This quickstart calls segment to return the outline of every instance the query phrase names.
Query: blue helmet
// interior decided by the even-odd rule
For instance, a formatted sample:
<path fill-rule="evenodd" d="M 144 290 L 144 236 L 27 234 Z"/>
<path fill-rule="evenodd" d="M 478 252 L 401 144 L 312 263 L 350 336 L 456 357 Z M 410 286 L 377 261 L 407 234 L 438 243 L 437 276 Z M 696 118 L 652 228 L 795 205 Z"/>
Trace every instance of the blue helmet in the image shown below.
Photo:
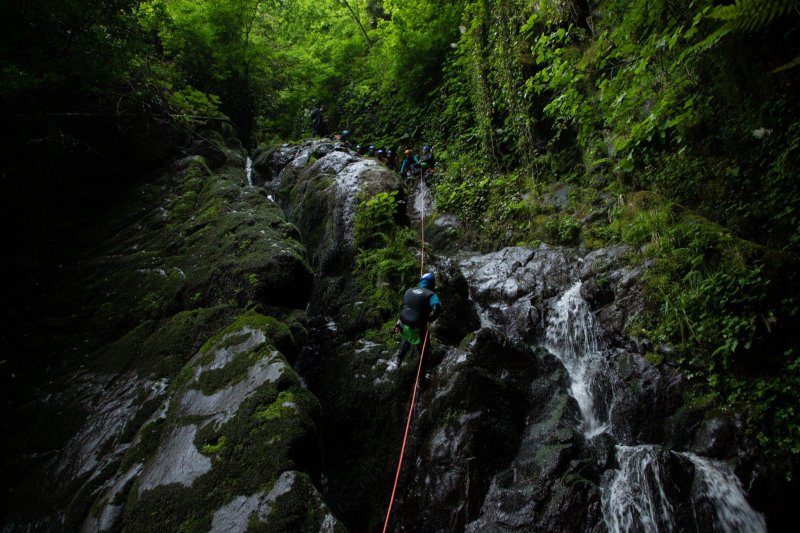
<path fill-rule="evenodd" d="M 348 136 L 349 134 L 349 130 L 343 130 L 341 134 L 343 136 Z"/>
<path fill-rule="evenodd" d="M 431 152 L 431 146 L 427 145 L 426 145 L 424 146 L 423 147 L 423 152 L 426 153 Z"/>
<path fill-rule="evenodd" d="M 385 153 L 383 149 L 378 149 L 377 151 L 377 155 L 383 155 Z"/>
<path fill-rule="evenodd" d="M 420 279 L 419 286 L 433 290 L 436 284 L 435 273 L 429 272 L 422 275 Z"/>
<path fill-rule="evenodd" d="M 392 149 L 388 150 L 387 155 L 390 156 L 394 156 L 395 154 L 394 150 L 390 150 Z"/>
<path fill-rule="evenodd" d="M 375 146 L 374 145 L 370 145 L 368 149 L 370 150 L 374 150 L 375 148 Z"/>

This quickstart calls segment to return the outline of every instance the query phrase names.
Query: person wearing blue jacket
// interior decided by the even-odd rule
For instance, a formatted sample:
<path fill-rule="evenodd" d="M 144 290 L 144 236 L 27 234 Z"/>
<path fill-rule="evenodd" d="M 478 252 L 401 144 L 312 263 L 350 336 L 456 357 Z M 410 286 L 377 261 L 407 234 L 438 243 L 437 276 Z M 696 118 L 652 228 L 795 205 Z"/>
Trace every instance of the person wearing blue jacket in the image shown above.
<path fill-rule="evenodd" d="M 412 344 L 416 346 L 423 360 L 421 374 L 424 383 L 427 379 L 431 349 L 431 340 L 429 335 L 423 351 L 420 346 L 424 341 L 424 336 L 429 324 L 437 319 L 441 313 L 442 308 L 440 300 L 435 291 L 436 281 L 434 273 L 428 272 L 421 277 L 417 287 L 413 287 L 407 290 L 403 298 L 403 306 L 399 319 L 392 332 L 400 335 L 401 343 L 397 356 L 399 366 Z"/>
<path fill-rule="evenodd" d="M 404 158 L 401 163 L 400 168 L 400 174 L 404 179 L 410 174 L 417 165 L 419 161 L 418 157 L 409 149 L 404 150 Z"/>

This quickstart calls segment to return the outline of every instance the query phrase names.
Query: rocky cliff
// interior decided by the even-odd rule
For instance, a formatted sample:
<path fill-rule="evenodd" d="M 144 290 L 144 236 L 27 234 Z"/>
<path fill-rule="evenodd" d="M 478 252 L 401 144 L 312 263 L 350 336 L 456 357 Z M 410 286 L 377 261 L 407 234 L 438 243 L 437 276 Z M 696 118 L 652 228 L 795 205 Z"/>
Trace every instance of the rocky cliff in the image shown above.
<path fill-rule="evenodd" d="M 238 145 L 213 138 L 92 218 L 77 250 L 64 261 L 59 286 L 44 288 L 30 308 L 53 311 L 28 323 L 24 335 L 47 335 L 50 340 L 18 344 L 43 350 L 51 366 L 32 389 L 14 389 L 11 443 L 6 446 L 3 470 L 13 480 L 3 504 L 4 530 L 159 531 L 376 531 L 383 525 L 416 369 L 413 356 L 397 364 L 397 340 L 389 334 L 394 315 L 369 306 L 370 285 L 359 274 L 354 225 L 361 202 L 386 192 L 399 198 L 396 222 L 404 226 L 436 211 L 420 184 L 407 184 L 376 162 L 327 141 L 281 146 L 255 153 L 251 168 Z M 390 531 L 607 531 L 687 530 L 762 531 L 784 519 L 766 501 L 765 474 L 736 414 L 708 411 L 700 398 L 689 401 L 687 380 L 670 367 L 652 365 L 643 355 L 654 347 L 628 335 L 628 323 L 643 307 L 639 278 L 649 265 L 631 262 L 629 248 L 507 248 L 488 254 L 469 253 L 458 245 L 458 221 L 441 217 L 432 222 L 426 266 L 437 273 L 444 312 L 432 329 L 431 375 L 416 407 Z"/>

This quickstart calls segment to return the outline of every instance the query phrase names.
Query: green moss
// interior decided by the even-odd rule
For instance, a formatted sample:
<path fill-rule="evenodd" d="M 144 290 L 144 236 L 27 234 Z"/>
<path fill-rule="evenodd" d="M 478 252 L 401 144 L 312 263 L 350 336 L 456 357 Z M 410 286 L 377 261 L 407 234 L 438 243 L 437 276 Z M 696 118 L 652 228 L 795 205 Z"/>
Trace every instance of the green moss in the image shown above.
<path fill-rule="evenodd" d="M 120 470 L 125 471 L 135 464 L 144 462 L 155 453 L 160 443 L 166 424 L 165 419 L 161 418 L 149 423 L 143 427 L 138 436 L 139 440 L 137 444 L 128 450 L 123 457 Z"/>
<path fill-rule="evenodd" d="M 541 465 L 547 465 L 557 459 L 560 453 L 564 450 L 570 449 L 573 445 L 569 444 L 545 444 L 538 449 L 535 456 L 535 461 Z"/>
<path fill-rule="evenodd" d="M 205 444 L 201 447 L 200 451 L 205 455 L 214 455 L 218 453 L 222 450 L 226 443 L 226 437 L 222 434 L 216 442 L 212 443 Z"/>
<path fill-rule="evenodd" d="M 157 532 L 170 531 L 193 532 L 208 531 L 211 525 L 211 515 L 206 509 L 200 508 L 192 504 L 196 499 L 196 491 L 189 487 L 185 487 L 179 484 L 172 484 L 164 486 L 160 486 L 146 492 L 139 496 L 132 490 L 132 496 L 125 508 L 122 520 L 122 530 L 128 532 Z"/>
<path fill-rule="evenodd" d="M 118 340 L 104 347 L 89 358 L 91 366 L 101 372 L 121 372 L 127 369 L 134 368 L 140 372 L 158 377 L 173 377 L 198 349 L 203 339 L 220 328 L 229 318 L 233 310 L 225 305 L 215 307 L 181 312 L 165 320 L 159 321 L 149 320 L 140 324 Z"/>
<path fill-rule="evenodd" d="M 295 401 L 295 397 L 293 393 L 289 391 L 282 391 L 278 396 L 274 402 L 265 408 L 258 409 L 255 414 L 255 417 L 260 420 L 274 420 L 283 416 L 289 415 L 295 411 L 294 403 Z"/>
<path fill-rule="evenodd" d="M 232 337 L 227 338 L 224 344 L 220 344 L 223 339 L 228 335 L 238 332 L 246 328 L 262 331 L 267 339 L 267 342 L 279 347 L 292 344 L 293 340 L 290 328 L 287 324 L 273 317 L 264 315 L 254 312 L 248 312 L 237 317 L 235 321 L 227 327 L 221 332 L 210 339 L 203 345 L 200 351 L 207 354 L 211 350 L 223 347 L 231 346 L 242 341 Z"/>
<path fill-rule="evenodd" d="M 311 480 L 306 474 L 298 473 L 295 477 L 291 490 L 277 498 L 273 504 L 264 524 L 255 519 L 248 524 L 248 532 L 304 532 L 319 531 L 327 513 Z"/>

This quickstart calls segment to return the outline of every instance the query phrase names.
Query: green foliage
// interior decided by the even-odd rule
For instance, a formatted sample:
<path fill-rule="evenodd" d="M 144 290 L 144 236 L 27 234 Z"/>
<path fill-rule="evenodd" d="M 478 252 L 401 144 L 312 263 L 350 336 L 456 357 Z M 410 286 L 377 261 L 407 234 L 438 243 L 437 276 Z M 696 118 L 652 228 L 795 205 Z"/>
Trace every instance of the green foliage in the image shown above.
<path fill-rule="evenodd" d="M 623 16 L 613 11 L 613 2 L 606 8 L 612 17 L 621 17 L 619 23 L 591 36 L 583 28 L 572 25 L 542 32 L 533 46 L 534 57 L 541 70 L 527 82 L 529 88 L 539 94 L 549 94 L 549 102 L 544 108 L 545 114 L 552 118 L 557 127 L 564 123 L 577 129 L 579 143 L 587 153 L 590 166 L 607 161 L 613 161 L 621 172 L 630 172 L 635 166 L 638 152 L 669 143 L 680 145 L 685 142 L 683 131 L 697 121 L 698 108 L 706 103 L 694 92 L 697 81 L 690 65 L 716 41 L 703 41 L 700 28 L 707 10 L 701 3 L 679 18 L 659 19 L 665 15 L 660 3 L 648 6 L 637 4 Z M 529 22 L 533 28 L 542 26 L 535 19 Z"/>
<path fill-rule="evenodd" d="M 632 332 L 677 347 L 670 363 L 677 364 L 696 385 L 696 391 L 709 391 L 719 404 L 745 410 L 748 416 L 748 431 L 760 440 L 765 454 L 782 463 L 788 474 L 792 472 L 800 449 L 797 424 L 791 417 L 800 398 L 800 390 L 793 385 L 800 383 L 793 332 L 798 326 L 797 301 L 785 294 L 795 282 L 791 277 L 783 279 L 784 287 L 775 282 L 780 278 L 764 250 L 733 237 L 721 228 L 683 210 L 671 202 L 652 194 L 639 193 L 630 197 L 624 206 L 614 212 L 612 226 L 618 238 L 635 246 L 643 246 L 645 256 L 656 260 L 645 275 L 645 294 L 649 304 L 648 312 L 638 317 Z M 665 355 L 661 354 L 655 360 L 663 362 Z"/>
<path fill-rule="evenodd" d="M 397 190 L 390 193 L 383 192 L 370 199 L 362 200 L 356 213 L 354 229 L 354 240 L 359 249 L 353 274 L 361 281 L 367 307 L 383 321 L 396 311 L 396 305 L 407 286 L 415 281 L 418 274 L 419 262 L 412 250 L 420 245 L 413 231 L 397 224 L 400 206 L 396 199 Z"/>
<path fill-rule="evenodd" d="M 774 21 L 786 15 L 798 7 L 795 0 L 735 0 L 735 4 L 716 7 L 710 14 L 711 18 L 725 21 L 725 30 L 752 32 L 765 27 Z"/>
<path fill-rule="evenodd" d="M 358 250 L 354 273 L 363 283 L 363 292 L 367 300 L 366 305 L 385 321 L 397 311 L 397 303 L 400 299 L 402 292 L 415 282 L 419 274 L 419 260 L 412 250 L 420 245 L 413 231 L 407 228 L 397 228 L 381 247 Z"/>
<path fill-rule="evenodd" d="M 397 200 L 397 191 L 377 193 L 373 198 L 361 202 L 357 211 L 354 221 L 354 243 L 356 247 L 363 248 L 376 247 L 386 243 L 394 230 L 399 214 L 399 204 Z"/>

